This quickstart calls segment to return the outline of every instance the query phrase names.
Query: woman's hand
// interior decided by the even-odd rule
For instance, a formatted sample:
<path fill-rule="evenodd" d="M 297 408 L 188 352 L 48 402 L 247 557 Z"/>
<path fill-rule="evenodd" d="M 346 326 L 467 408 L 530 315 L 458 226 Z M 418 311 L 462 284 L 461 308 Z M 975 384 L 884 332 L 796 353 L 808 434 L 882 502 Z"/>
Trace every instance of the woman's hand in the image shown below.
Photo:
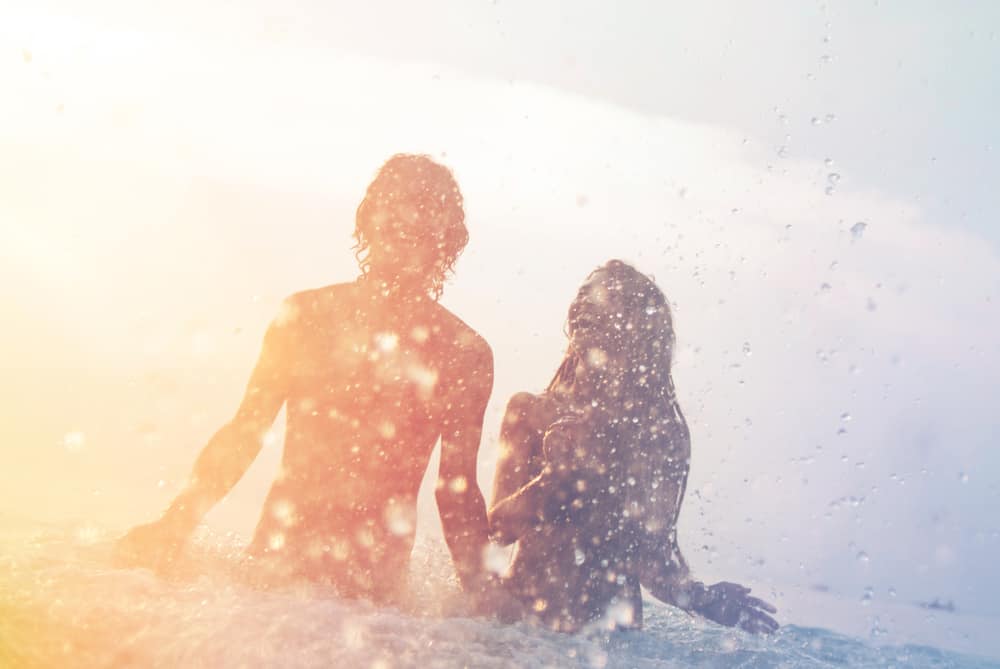
<path fill-rule="evenodd" d="M 607 460 L 609 455 L 602 452 L 601 447 L 607 445 L 602 443 L 595 427 L 594 419 L 570 414 L 559 419 L 550 425 L 544 436 L 543 443 L 543 453 L 546 467 L 558 476 L 563 477 L 572 475 L 603 474 L 610 464 Z"/>
<path fill-rule="evenodd" d="M 723 625 L 740 628 L 753 633 L 771 633 L 778 629 L 779 625 L 769 614 L 776 613 L 776 607 L 760 599 L 749 595 L 750 589 L 735 583 L 722 582 L 709 586 L 694 582 L 690 596 L 690 609 L 710 620 Z"/>
<path fill-rule="evenodd" d="M 546 465 L 556 473 L 560 474 L 568 472 L 576 467 L 577 456 L 576 452 L 585 438 L 585 433 L 582 423 L 577 417 L 569 416 L 558 419 L 552 424 L 545 433 L 543 441 L 543 453 Z"/>

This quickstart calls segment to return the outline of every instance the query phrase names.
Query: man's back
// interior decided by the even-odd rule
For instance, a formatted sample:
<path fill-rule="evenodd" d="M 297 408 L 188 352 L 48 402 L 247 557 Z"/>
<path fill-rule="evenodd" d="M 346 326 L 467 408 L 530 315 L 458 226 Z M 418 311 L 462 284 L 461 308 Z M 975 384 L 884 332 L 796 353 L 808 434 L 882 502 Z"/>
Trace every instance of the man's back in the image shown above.
<path fill-rule="evenodd" d="M 287 430 L 282 468 L 270 492 L 250 550 L 256 562 L 266 562 L 280 580 L 284 575 L 331 581 L 343 592 L 383 599 L 395 593 L 404 577 L 413 540 L 417 491 L 436 439 L 441 438 L 441 458 L 436 497 L 448 548 L 465 591 L 480 596 L 492 583 L 481 562 L 488 539 L 486 507 L 475 476 L 483 416 L 492 388 L 492 352 L 479 335 L 435 302 L 468 239 L 461 193 L 451 171 L 424 155 L 396 154 L 379 169 L 359 205 L 355 219 L 354 248 L 361 272 L 358 281 L 295 294 L 266 332 L 262 352 L 235 416 L 214 434 L 199 454 L 188 483 L 157 521 L 133 528 L 117 545 L 121 563 L 169 568 L 204 515 L 233 488 L 259 453 L 263 439 L 283 405 L 287 407 Z"/>
<path fill-rule="evenodd" d="M 281 474 L 269 493 L 250 552 L 259 556 L 279 554 L 284 568 L 315 579 L 330 580 L 345 592 L 388 596 L 399 587 L 413 543 L 417 493 L 436 440 L 462 403 L 459 397 L 491 374 L 491 352 L 484 340 L 460 320 L 427 296 L 387 296 L 364 279 L 296 294 L 288 299 L 268 338 L 261 364 L 275 371 L 261 390 L 283 392 L 286 402 L 287 424 Z M 462 481 L 444 481 L 445 486 L 463 486 Z"/>

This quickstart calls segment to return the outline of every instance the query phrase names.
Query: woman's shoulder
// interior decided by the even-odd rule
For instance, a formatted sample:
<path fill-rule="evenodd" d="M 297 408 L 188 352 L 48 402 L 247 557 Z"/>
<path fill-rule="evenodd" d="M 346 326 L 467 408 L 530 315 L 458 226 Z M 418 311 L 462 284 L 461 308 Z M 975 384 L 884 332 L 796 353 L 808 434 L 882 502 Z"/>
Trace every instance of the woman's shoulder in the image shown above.
<path fill-rule="evenodd" d="M 518 392 L 511 397 L 507 404 L 505 420 L 512 421 L 521 421 L 538 430 L 544 430 L 566 412 L 565 402 L 551 392 L 545 392 L 537 394 L 526 392 Z"/>

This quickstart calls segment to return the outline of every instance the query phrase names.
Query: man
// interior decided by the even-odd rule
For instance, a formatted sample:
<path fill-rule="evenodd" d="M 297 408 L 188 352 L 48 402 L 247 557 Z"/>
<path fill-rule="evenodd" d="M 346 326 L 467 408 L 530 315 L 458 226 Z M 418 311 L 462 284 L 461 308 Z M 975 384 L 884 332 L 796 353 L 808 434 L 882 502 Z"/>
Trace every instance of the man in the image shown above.
<path fill-rule="evenodd" d="M 117 551 L 124 563 L 162 568 L 173 562 L 203 515 L 234 486 L 258 454 L 264 436 L 282 405 L 286 406 L 287 425 L 281 471 L 272 486 L 248 552 L 269 574 L 333 583 L 342 594 L 391 602 L 404 586 L 413 541 L 418 490 L 434 446 L 440 436 L 442 447 L 436 496 L 447 543 L 465 591 L 482 594 L 488 581 L 480 564 L 489 537 L 485 503 L 476 480 L 476 465 L 484 411 L 492 389 L 492 351 L 483 338 L 437 302 L 446 276 L 468 241 L 461 195 L 450 171 L 425 156 L 400 154 L 384 163 L 357 209 L 355 235 L 361 276 L 354 282 L 297 293 L 289 298 L 265 335 L 262 352 L 235 417 L 212 437 L 197 459 L 190 482 L 158 521 L 134 528 L 120 540 Z"/>

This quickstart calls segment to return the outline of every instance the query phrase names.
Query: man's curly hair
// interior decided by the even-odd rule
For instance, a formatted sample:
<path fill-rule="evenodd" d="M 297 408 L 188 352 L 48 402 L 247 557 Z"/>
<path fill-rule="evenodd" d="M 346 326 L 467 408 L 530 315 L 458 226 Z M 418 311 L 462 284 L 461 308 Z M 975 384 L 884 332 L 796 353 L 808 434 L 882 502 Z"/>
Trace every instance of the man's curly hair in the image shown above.
<path fill-rule="evenodd" d="M 414 206 L 419 213 L 415 222 L 394 222 L 414 229 L 412 234 L 421 244 L 432 244 L 438 253 L 433 265 L 427 268 L 428 289 L 436 301 L 441 295 L 444 282 L 468 242 L 468 232 L 464 222 L 463 199 L 452 172 L 426 155 L 412 154 L 395 154 L 379 169 L 357 210 L 354 252 L 364 276 L 371 271 L 369 256 L 373 227 L 379 224 L 373 214 L 380 205 L 404 201 Z"/>

